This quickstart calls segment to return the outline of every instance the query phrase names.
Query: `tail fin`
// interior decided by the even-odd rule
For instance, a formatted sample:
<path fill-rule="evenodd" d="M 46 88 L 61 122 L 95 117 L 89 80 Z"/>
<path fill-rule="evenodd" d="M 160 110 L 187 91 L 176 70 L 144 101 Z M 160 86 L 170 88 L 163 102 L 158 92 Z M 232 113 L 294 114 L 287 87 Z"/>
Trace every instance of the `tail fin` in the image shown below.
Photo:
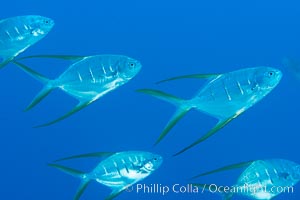
<path fill-rule="evenodd" d="M 43 84 L 47 84 L 49 81 L 49 79 L 42 75 L 36 72 L 25 65 L 21 63 L 16 61 L 11 61 L 15 64 L 21 69 L 35 79 L 43 83 Z"/>
<path fill-rule="evenodd" d="M 183 108 L 179 107 L 175 113 L 169 121 L 167 125 L 165 127 L 163 131 L 160 135 L 158 139 L 156 140 L 155 145 L 157 145 L 169 132 L 177 123 L 180 119 L 184 117 L 185 115 L 191 108 Z"/>
<path fill-rule="evenodd" d="M 63 166 L 55 164 L 49 164 L 47 165 L 58 169 L 66 173 L 79 178 L 81 179 L 81 183 L 74 198 L 74 200 L 79 200 L 85 190 L 90 182 L 91 181 L 85 173 L 78 170 L 73 169 Z"/>
<path fill-rule="evenodd" d="M 139 89 L 141 90 L 137 90 L 137 92 L 141 92 L 147 94 L 148 94 L 162 100 L 169 102 L 178 107 L 177 111 L 175 113 L 166 126 L 155 143 L 155 145 L 159 143 L 168 133 L 176 124 L 188 111 L 192 109 L 192 106 L 187 105 L 186 100 L 184 100 L 175 96 L 156 90 L 146 89 Z"/>
<path fill-rule="evenodd" d="M 5 58 L 1 59 L 0 57 L 0 69 L 4 68 L 5 66 L 13 60 L 13 58 Z"/>
<path fill-rule="evenodd" d="M 179 106 L 183 104 L 184 100 L 175 96 L 168 94 L 158 90 L 146 89 L 140 89 L 136 91 L 139 92 L 147 94 L 155 97 L 162 100 L 166 101 L 175 105 L 175 106 Z"/>
<path fill-rule="evenodd" d="M 25 110 L 26 111 L 30 110 L 32 108 L 36 105 L 48 95 L 55 87 L 51 84 L 51 80 L 44 76 L 36 72 L 25 65 L 16 61 L 11 61 L 15 64 L 21 69 L 35 79 L 39 81 L 45 85 L 43 89 L 39 92 L 33 100 Z"/>

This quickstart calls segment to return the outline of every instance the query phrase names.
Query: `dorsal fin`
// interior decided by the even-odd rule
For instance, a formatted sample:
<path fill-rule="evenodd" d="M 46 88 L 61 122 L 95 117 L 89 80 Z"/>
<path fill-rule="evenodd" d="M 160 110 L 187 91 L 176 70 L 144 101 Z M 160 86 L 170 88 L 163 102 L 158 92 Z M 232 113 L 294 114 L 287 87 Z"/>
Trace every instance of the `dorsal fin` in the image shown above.
<path fill-rule="evenodd" d="M 208 172 L 202 173 L 191 178 L 192 179 L 193 179 L 203 176 L 220 172 L 225 171 L 236 169 L 246 167 L 250 165 L 255 161 L 253 160 L 250 161 L 242 162 L 229 165 L 213 170 L 212 170 Z"/>
<path fill-rule="evenodd" d="M 194 79 L 206 79 L 215 78 L 221 75 L 222 74 L 193 74 L 189 75 L 186 75 L 174 77 L 159 81 L 160 82 L 156 82 L 156 84 L 159 84 L 165 82 L 181 79 L 193 78 Z"/>
<path fill-rule="evenodd" d="M 69 60 L 73 61 L 80 60 L 86 57 L 87 56 L 73 55 L 35 55 L 31 56 L 27 56 L 16 59 L 14 59 L 18 61 L 21 60 L 33 58 L 49 58 L 54 59 Z"/>
<path fill-rule="evenodd" d="M 55 162 L 67 160 L 82 158 L 97 157 L 108 157 L 116 153 L 117 152 L 96 152 L 92 153 L 89 153 L 85 154 L 77 155 L 72 156 L 59 159 L 54 161 Z"/>

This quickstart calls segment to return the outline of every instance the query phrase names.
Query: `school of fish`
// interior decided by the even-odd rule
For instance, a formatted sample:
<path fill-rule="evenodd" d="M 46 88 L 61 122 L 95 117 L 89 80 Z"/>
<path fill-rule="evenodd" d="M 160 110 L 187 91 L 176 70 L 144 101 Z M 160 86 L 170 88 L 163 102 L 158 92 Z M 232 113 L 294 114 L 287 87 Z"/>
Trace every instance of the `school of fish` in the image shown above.
<path fill-rule="evenodd" d="M 35 127 L 45 127 L 61 121 L 77 112 L 133 79 L 140 72 L 142 65 L 140 61 L 124 55 L 105 54 L 88 56 L 66 55 L 38 55 L 19 57 L 20 54 L 48 35 L 54 26 L 54 20 L 46 17 L 35 15 L 27 15 L 8 18 L 0 20 L 0 69 L 8 65 L 13 64 L 44 85 L 42 89 L 24 111 L 30 110 L 40 102 L 55 89 L 59 89 L 78 100 L 73 109 L 54 120 Z M 208 81 L 189 99 L 185 99 L 154 89 L 138 89 L 137 91 L 170 103 L 176 106 L 176 111 L 157 138 L 155 145 L 159 144 L 179 121 L 191 110 L 196 110 L 213 117 L 218 120 L 215 126 L 197 140 L 173 155 L 177 156 L 206 140 L 226 126 L 226 125 L 267 96 L 281 82 L 282 72 L 278 69 L 264 66 L 245 68 L 223 73 L 182 75 L 157 82 L 159 83 L 182 79 L 204 79 Z M 95 181 L 110 188 L 113 192 L 104 199 L 109 200 L 113 199 L 129 187 L 143 180 L 159 169 L 163 162 L 163 156 L 145 151 L 130 151 L 126 150 L 121 152 L 99 152 L 73 156 L 57 160 L 48 165 L 80 179 L 81 183 L 73 199 L 79 200 L 85 190 L 91 181 Z M 271 200 L 282 192 L 273 192 L 270 188 L 282 186 L 292 187 L 300 181 L 300 165 L 292 161 L 281 159 L 260 160 L 248 161 L 226 166 L 221 168 L 197 175 L 193 179 L 207 175 L 239 168 L 246 168 L 241 174 L 232 188 L 240 188 L 246 185 L 247 187 L 257 189 L 256 192 L 243 191 L 235 192 L 219 191 L 225 200 L 230 200 L 235 195 L 239 195 L 254 199 Z M 29 59 L 53 59 L 66 60 L 71 63 L 62 74 L 55 79 L 50 79 L 27 66 L 23 61 Z M 90 157 L 97 157 L 102 159 L 96 167 L 90 172 L 85 172 L 57 164 L 57 162 Z M 300 63 L 286 57 L 282 63 L 299 76 Z M 197 187 L 206 189 L 207 184 L 197 183 L 191 183 Z"/>

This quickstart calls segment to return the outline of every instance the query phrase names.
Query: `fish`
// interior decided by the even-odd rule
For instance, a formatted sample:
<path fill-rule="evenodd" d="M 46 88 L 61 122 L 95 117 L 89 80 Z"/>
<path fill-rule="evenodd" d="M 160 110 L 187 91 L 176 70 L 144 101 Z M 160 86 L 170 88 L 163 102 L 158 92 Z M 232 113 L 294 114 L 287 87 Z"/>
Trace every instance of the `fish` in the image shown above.
<path fill-rule="evenodd" d="M 85 173 L 81 171 L 73 169 L 54 163 L 48 165 L 55 168 L 60 170 L 68 174 L 72 175 L 81 179 L 81 183 L 73 200 L 78 200 L 80 198 L 90 182 L 94 180 L 95 181 L 112 189 L 111 194 L 104 199 L 110 200 L 116 197 L 125 190 L 133 185 L 138 182 L 144 179 L 150 175 L 160 167 L 163 162 L 163 157 L 159 155 L 150 152 L 138 151 L 125 151 L 123 152 L 99 152 L 73 156 L 57 160 L 54 162 L 73 159 L 77 158 L 100 157 L 104 158 L 90 173 Z"/>
<path fill-rule="evenodd" d="M 193 143 L 175 154 L 173 155 L 176 156 L 184 152 L 209 138 L 226 125 L 262 99 L 276 87 L 282 78 L 282 72 L 278 69 L 261 66 L 263 67 L 246 68 L 222 74 L 196 74 L 180 76 L 168 79 L 158 82 L 158 83 L 187 78 L 207 79 L 208 83 L 201 88 L 192 98 L 186 100 L 158 90 L 148 89 L 139 89 L 138 92 L 147 94 L 168 102 L 176 106 L 177 110 L 173 116 L 169 121 L 155 143 L 156 146 L 169 132 L 176 124 L 181 119 L 192 109 L 202 112 L 218 119 L 218 123 L 207 133 Z"/>
<path fill-rule="evenodd" d="M 224 200 L 231 200 L 235 194 L 247 197 L 253 199 L 268 200 L 272 199 L 277 196 L 283 192 L 283 190 L 278 190 L 275 188 L 290 188 L 297 184 L 300 180 L 300 165 L 292 161 L 287 160 L 283 159 L 269 159 L 265 160 L 257 160 L 244 162 L 231 165 L 227 166 L 205 173 L 203 173 L 192 178 L 196 178 L 207 175 L 229 170 L 241 168 L 246 168 L 241 174 L 238 179 L 235 185 L 231 187 L 231 191 L 223 192 Z M 205 184 L 193 183 L 192 185 L 202 188 L 207 190 L 209 184 Z"/>
<path fill-rule="evenodd" d="M 35 71 L 31 69 L 19 61 L 27 58 L 24 57 L 12 62 L 21 68 L 21 69 L 34 78 L 44 84 L 44 88 L 40 91 L 25 110 L 28 111 L 34 107 L 52 91 L 57 88 L 60 89 L 78 100 L 79 102 L 73 109 L 64 115 L 54 120 L 35 127 L 42 127 L 51 125 L 60 121 L 70 116 L 94 102 L 106 94 L 125 84 L 138 74 L 142 66 L 139 61 L 124 55 L 106 55 L 84 56 L 76 56 L 68 55 L 64 56 L 60 55 L 41 55 L 37 56 L 29 56 L 29 58 L 37 57 L 38 58 L 54 58 L 74 61 L 58 78 L 51 80 Z"/>
<path fill-rule="evenodd" d="M 41 16 L 35 15 L 27 15 L 25 16 L 18 16 L 4 19 L 0 20 L 0 69 L 2 68 L 12 61 L 16 57 L 23 52 L 28 48 L 36 43 L 42 39 L 51 31 L 55 24 L 53 19 Z"/>

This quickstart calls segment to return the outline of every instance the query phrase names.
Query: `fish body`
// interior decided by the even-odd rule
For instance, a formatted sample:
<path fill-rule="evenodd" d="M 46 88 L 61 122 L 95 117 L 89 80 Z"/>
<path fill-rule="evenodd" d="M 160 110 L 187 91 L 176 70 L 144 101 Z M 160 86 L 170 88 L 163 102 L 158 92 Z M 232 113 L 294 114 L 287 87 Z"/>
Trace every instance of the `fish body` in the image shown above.
<path fill-rule="evenodd" d="M 132 151 L 126 152 L 117 153 L 108 158 L 100 163 L 88 176 L 100 183 L 105 185 L 109 187 L 115 187 L 122 188 L 130 186 L 143 179 L 150 175 L 153 171 L 159 167 L 162 161 L 161 157 L 157 155 L 153 155 L 152 153 L 144 152 L 139 152 Z"/>
<path fill-rule="evenodd" d="M 82 179 L 82 183 L 75 197 L 75 200 L 79 199 L 87 185 L 90 181 L 94 180 L 102 184 L 111 188 L 113 192 L 105 199 L 112 199 L 118 195 L 127 188 L 140 181 L 152 174 L 155 170 L 159 168 L 163 161 L 163 158 L 159 155 L 154 154 L 149 152 L 137 151 L 126 151 L 113 154 L 102 161 L 89 173 L 78 172 L 78 171 L 55 164 L 49 165 L 72 175 L 76 176 Z"/>
<path fill-rule="evenodd" d="M 268 67 L 257 67 L 255 68 L 248 68 L 235 71 L 216 76 L 217 77 L 208 82 L 206 86 L 199 91 L 191 101 L 193 106 L 200 111 L 204 112 L 215 117 L 219 119 L 227 118 L 233 116 L 246 110 L 254 105 L 263 98 L 274 89 L 279 82 L 282 76 L 279 70 Z"/>
<path fill-rule="evenodd" d="M 76 98 L 79 102 L 75 108 L 66 114 L 59 118 L 41 126 L 46 126 L 57 122 L 71 115 L 92 103 L 107 93 L 123 85 L 137 75 L 142 66 L 140 62 L 132 58 L 121 55 L 94 55 L 96 56 L 78 57 L 77 61 L 69 66 L 67 70 L 56 79 L 50 80 L 27 67 L 17 61 L 13 62 L 30 75 L 45 84 L 44 88 L 42 90 L 34 99 L 27 108 L 26 111 L 32 108 L 36 105 L 53 90 L 56 88 L 60 88 L 68 94 Z"/>
<path fill-rule="evenodd" d="M 246 192 L 239 193 L 242 195 L 247 196 L 254 199 L 267 200 L 271 199 L 283 192 L 283 188 L 291 187 L 298 183 L 300 179 L 300 165 L 291 161 L 280 159 L 273 159 L 271 160 L 259 160 L 254 162 L 242 173 L 238 179 L 236 186 L 241 188 L 246 185 L 249 190 L 245 190 Z"/>
<path fill-rule="evenodd" d="M 98 56 L 89 56 L 71 65 L 58 79 L 54 80 L 55 85 L 69 94 L 80 100 L 84 99 L 85 100 L 96 99 L 102 96 L 108 92 L 124 84 L 134 77 L 140 69 L 139 63 L 135 60 L 125 56 L 117 55 L 102 55 Z M 133 73 L 131 73 L 131 66 L 129 65 L 133 65 L 132 68 Z"/>
<path fill-rule="evenodd" d="M 4 67 L 8 63 L 21 53 L 31 46 L 39 41 L 43 38 L 50 32 L 54 25 L 54 21 L 49 18 L 36 15 L 28 15 L 26 16 L 19 16 L 0 20 L 0 68 Z"/>
<path fill-rule="evenodd" d="M 143 89 L 137 91 L 148 94 L 160 99 L 174 104 L 177 108 L 177 110 L 166 126 L 156 142 L 157 145 L 187 112 L 193 109 L 203 112 L 218 119 L 218 123 L 209 132 L 193 143 L 175 154 L 178 155 L 209 138 L 219 130 L 246 110 L 254 105 L 262 99 L 268 94 L 277 86 L 281 79 L 282 75 L 281 71 L 277 69 L 269 67 L 257 67 L 253 68 L 246 68 L 223 74 L 201 74 L 181 76 L 165 80 L 164 81 L 174 80 L 184 78 L 205 78 L 210 80 L 208 82 L 203 88 L 199 90 L 193 98 L 186 100 L 177 97 L 157 90 Z"/>
<path fill-rule="evenodd" d="M 224 196 L 223 200 L 231 200 L 234 195 L 246 196 L 251 199 L 262 200 L 268 200 L 272 199 L 280 194 L 284 192 L 291 192 L 293 191 L 292 187 L 297 184 L 300 180 L 300 165 L 292 161 L 287 160 L 283 159 L 269 159 L 267 160 L 258 160 L 239 163 L 230 165 L 201 174 L 194 177 L 195 178 L 224 171 L 241 168 L 246 168 L 241 174 L 238 179 L 235 185 L 229 188 L 231 189 L 224 192 L 220 191 Z M 207 190 L 207 184 L 200 184 L 196 183 L 192 185 L 203 188 Z"/>

